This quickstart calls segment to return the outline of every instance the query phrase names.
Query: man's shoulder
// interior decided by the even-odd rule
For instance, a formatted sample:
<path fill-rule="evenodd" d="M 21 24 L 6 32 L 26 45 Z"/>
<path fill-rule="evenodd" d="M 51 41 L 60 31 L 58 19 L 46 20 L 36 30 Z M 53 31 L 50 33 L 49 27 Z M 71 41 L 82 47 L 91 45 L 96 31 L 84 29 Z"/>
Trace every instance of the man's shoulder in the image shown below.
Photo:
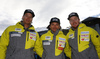
<path fill-rule="evenodd" d="M 16 27 L 15 26 L 15 25 L 11 25 L 6 28 L 9 29 Z"/>
<path fill-rule="evenodd" d="M 17 29 L 21 29 L 21 27 L 19 25 L 15 24 L 16 25 L 11 25 L 6 28 L 5 30 L 10 31 Z"/>
<path fill-rule="evenodd" d="M 42 31 L 38 32 L 38 33 L 40 37 L 48 32 L 48 30 L 46 30 Z"/>
<path fill-rule="evenodd" d="M 85 26 L 84 28 L 91 31 L 91 30 L 95 30 L 94 29 L 88 26 Z"/>

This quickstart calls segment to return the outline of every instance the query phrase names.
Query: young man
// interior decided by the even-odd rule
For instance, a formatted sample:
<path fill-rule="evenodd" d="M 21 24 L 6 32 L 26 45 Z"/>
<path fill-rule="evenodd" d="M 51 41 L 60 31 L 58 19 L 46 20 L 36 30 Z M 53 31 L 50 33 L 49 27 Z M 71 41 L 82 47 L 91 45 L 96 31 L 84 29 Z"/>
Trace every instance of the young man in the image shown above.
<path fill-rule="evenodd" d="M 0 42 L 0 59 L 36 59 L 34 57 L 34 53 L 33 48 L 35 51 L 35 46 L 39 44 L 38 43 L 37 41 L 39 40 L 39 36 L 37 32 L 35 30 L 33 26 L 31 25 L 33 17 L 35 16 L 33 11 L 29 9 L 26 9 L 23 15 L 22 20 L 22 21 L 17 23 L 16 25 L 10 26 L 4 31 L 1 37 Z"/>
<path fill-rule="evenodd" d="M 67 35 L 67 39 L 68 41 L 72 52 L 71 53 L 71 58 L 74 59 L 100 59 L 100 39 L 99 35 L 95 30 L 91 28 L 86 26 L 85 24 L 81 23 L 80 24 L 80 20 L 78 14 L 74 12 L 73 11 L 70 15 L 69 13 L 68 19 L 71 25 L 71 27 Z"/>
<path fill-rule="evenodd" d="M 58 18 L 54 17 L 55 18 L 51 18 L 50 25 L 46 28 L 48 28 L 48 32 L 42 35 L 40 41 L 41 39 L 41 43 L 43 47 L 43 52 L 42 59 L 65 59 L 64 53 L 64 49 L 66 45 L 66 49 L 65 52 L 68 52 L 66 51 L 70 52 L 67 50 L 68 46 L 69 46 L 67 41 L 66 38 L 66 37 L 60 29 L 61 29 L 60 22 L 60 20 Z M 68 57 L 67 53 L 66 54 Z M 70 53 L 69 56 L 70 58 Z"/>

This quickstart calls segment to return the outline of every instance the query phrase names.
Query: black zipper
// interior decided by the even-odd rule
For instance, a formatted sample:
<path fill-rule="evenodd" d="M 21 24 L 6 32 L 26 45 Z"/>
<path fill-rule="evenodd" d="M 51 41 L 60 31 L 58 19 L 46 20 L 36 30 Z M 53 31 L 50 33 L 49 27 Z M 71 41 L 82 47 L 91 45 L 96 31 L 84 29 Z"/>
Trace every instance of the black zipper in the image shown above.
<path fill-rule="evenodd" d="M 58 39 L 57 41 L 57 49 L 58 47 Z"/>
<path fill-rule="evenodd" d="M 29 40 L 29 34 L 28 32 L 27 41 Z"/>
<path fill-rule="evenodd" d="M 80 34 L 79 36 L 79 45 L 80 43 Z"/>

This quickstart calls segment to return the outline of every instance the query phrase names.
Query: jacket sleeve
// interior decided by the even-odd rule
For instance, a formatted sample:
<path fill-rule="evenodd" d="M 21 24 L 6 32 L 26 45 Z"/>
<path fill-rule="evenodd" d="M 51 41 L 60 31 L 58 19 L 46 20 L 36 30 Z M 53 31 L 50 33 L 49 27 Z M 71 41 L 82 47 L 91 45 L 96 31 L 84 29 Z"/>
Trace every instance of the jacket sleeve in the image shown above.
<path fill-rule="evenodd" d="M 3 33 L 0 40 L 0 59 L 5 59 L 7 47 L 9 43 L 9 34 L 7 30 L 7 28 Z"/>
<path fill-rule="evenodd" d="M 100 37 L 98 33 L 96 33 L 98 32 L 93 29 L 92 31 L 91 38 L 92 42 L 94 45 L 98 54 L 99 58 L 100 59 Z"/>
<path fill-rule="evenodd" d="M 37 39 L 35 45 L 35 50 L 37 54 L 41 57 L 42 57 L 43 51 L 42 41 L 39 37 L 38 32 L 37 35 Z"/>
<path fill-rule="evenodd" d="M 71 47 L 69 45 L 68 40 L 68 36 L 67 34 L 66 45 L 64 49 L 64 53 L 65 53 L 67 57 L 71 58 Z"/>

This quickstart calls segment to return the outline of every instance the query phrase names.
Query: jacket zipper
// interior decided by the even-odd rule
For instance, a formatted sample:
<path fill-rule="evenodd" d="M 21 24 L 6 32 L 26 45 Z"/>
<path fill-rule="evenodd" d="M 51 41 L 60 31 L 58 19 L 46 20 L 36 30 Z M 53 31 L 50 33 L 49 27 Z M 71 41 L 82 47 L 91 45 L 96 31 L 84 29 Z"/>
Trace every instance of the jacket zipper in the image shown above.
<path fill-rule="evenodd" d="M 58 47 L 58 39 L 57 41 L 57 49 Z"/>
<path fill-rule="evenodd" d="M 29 34 L 28 32 L 27 41 L 29 40 Z"/>
<path fill-rule="evenodd" d="M 79 36 L 79 45 L 80 43 L 80 34 Z"/>

